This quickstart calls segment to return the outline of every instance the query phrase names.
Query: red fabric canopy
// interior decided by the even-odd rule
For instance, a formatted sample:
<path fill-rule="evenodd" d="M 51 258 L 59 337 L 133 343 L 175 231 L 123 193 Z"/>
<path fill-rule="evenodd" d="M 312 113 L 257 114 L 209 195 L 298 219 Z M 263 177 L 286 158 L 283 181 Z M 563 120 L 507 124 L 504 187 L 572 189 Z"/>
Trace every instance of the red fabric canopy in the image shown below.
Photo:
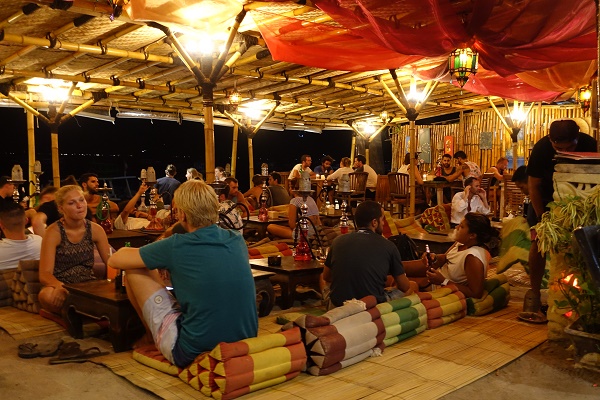
<path fill-rule="evenodd" d="M 419 76 L 439 79 L 447 73 L 446 60 L 450 52 L 459 47 L 470 46 L 480 53 L 480 72 L 465 85 L 465 90 L 484 95 L 493 95 L 527 101 L 550 101 L 588 82 L 591 76 L 590 62 L 596 59 L 597 47 L 595 28 L 596 7 L 593 0 L 570 1 L 542 0 L 503 1 L 491 0 L 458 1 L 441 0 L 314 0 L 314 4 L 332 18 L 334 22 L 311 23 L 292 17 L 278 17 L 254 10 L 252 15 L 265 39 L 274 59 L 329 69 L 353 71 L 389 69 L 413 65 Z"/>

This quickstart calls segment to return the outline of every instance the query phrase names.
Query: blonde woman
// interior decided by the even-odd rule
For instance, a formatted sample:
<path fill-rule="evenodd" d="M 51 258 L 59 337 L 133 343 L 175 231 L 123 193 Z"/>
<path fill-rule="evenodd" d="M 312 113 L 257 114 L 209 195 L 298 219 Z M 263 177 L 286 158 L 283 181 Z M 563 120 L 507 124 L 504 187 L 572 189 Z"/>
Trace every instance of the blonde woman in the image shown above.
<path fill-rule="evenodd" d="M 42 307 L 48 311 L 59 314 L 68 293 L 62 283 L 74 283 L 83 282 L 95 279 L 93 271 L 94 259 L 94 245 L 96 246 L 102 259 L 106 265 L 109 255 L 109 245 L 106 234 L 100 225 L 85 219 L 87 211 L 87 204 L 80 186 L 74 185 L 68 185 L 59 189 L 55 196 L 58 209 L 62 216 L 59 220 L 49 226 L 46 231 L 42 242 L 39 269 L 40 282 L 43 286 L 38 298 Z"/>

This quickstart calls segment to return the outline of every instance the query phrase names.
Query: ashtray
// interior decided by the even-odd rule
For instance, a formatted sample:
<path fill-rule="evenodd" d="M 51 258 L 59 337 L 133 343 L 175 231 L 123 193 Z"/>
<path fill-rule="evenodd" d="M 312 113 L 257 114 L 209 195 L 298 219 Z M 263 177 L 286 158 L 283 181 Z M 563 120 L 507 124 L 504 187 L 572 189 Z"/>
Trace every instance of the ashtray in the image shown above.
<path fill-rule="evenodd" d="M 271 266 L 281 266 L 281 256 L 269 256 L 268 259 L 268 265 Z"/>

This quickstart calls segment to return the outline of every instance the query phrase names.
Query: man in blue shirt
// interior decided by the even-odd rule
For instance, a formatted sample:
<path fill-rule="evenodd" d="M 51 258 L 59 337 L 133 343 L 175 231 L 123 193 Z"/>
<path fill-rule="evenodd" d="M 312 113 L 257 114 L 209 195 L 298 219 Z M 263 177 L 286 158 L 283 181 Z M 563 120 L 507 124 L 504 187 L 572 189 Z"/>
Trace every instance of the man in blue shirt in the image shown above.
<path fill-rule="evenodd" d="M 232 342 L 256 336 L 258 327 L 254 281 L 249 264 L 247 248 L 241 234 L 233 230 L 226 230 L 217 226 L 219 204 L 214 190 L 203 181 L 191 180 L 181 185 L 174 194 L 179 222 L 188 233 L 175 235 L 140 248 L 122 248 L 109 259 L 109 266 L 127 271 L 127 291 L 132 304 L 145 323 L 147 330 L 146 341 L 154 344 L 169 361 L 181 368 L 188 366 L 200 353 L 211 350 L 220 342 Z M 158 267 L 169 271 L 177 301 L 166 289 L 158 273 Z"/>

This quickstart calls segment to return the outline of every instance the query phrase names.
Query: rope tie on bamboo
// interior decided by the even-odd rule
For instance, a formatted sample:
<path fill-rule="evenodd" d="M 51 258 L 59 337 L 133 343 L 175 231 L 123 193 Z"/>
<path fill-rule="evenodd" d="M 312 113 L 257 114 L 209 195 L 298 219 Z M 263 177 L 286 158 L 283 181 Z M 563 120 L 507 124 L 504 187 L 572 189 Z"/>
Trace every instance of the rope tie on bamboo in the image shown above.
<path fill-rule="evenodd" d="M 51 48 L 55 48 L 58 40 L 56 36 L 49 32 L 49 33 L 46 34 L 46 39 L 49 40 L 50 44 L 48 47 Z"/>
<path fill-rule="evenodd" d="M 312 78 L 313 77 L 309 76 L 307 78 L 309 84 L 312 84 Z"/>
<path fill-rule="evenodd" d="M 285 82 L 288 82 L 289 78 L 289 77 L 286 72 L 287 71 L 284 71 L 280 74 L 285 78 Z"/>
<path fill-rule="evenodd" d="M 107 51 L 107 45 L 101 42 L 103 41 L 99 40 L 97 43 L 97 46 L 100 47 L 101 51 L 101 55 L 106 55 Z"/>
<path fill-rule="evenodd" d="M 166 85 L 169 91 L 169 93 L 174 93 L 175 91 L 175 86 L 170 82 L 172 81 L 168 81 L 167 80 Z"/>
<path fill-rule="evenodd" d="M 144 46 L 142 50 L 142 51 L 144 55 L 145 60 L 147 61 L 149 57 L 148 46 Z"/>
<path fill-rule="evenodd" d="M 113 86 L 120 86 L 120 80 L 117 76 L 113 75 L 109 78 L 113 81 Z"/>
<path fill-rule="evenodd" d="M 256 71 L 259 76 L 259 79 L 262 79 L 264 76 L 264 72 L 260 71 L 260 68 L 257 68 Z"/>
<path fill-rule="evenodd" d="M 1 66 L 0 67 L 0 75 L 4 75 L 5 73 L 5 69 L 7 68 L 3 65 Z"/>
<path fill-rule="evenodd" d="M 164 96 L 166 95 L 162 95 L 158 97 L 162 100 L 163 107 L 164 106 L 165 106 L 167 102 L 167 100 Z"/>
<path fill-rule="evenodd" d="M 335 86 L 335 82 L 331 79 L 333 78 L 327 78 L 328 84 L 328 88 L 334 88 Z"/>
<path fill-rule="evenodd" d="M 88 73 L 84 71 L 83 73 L 82 71 L 82 75 L 86 83 L 90 82 L 91 78 L 91 77 Z"/>
<path fill-rule="evenodd" d="M 145 81 L 141 78 L 137 78 L 136 81 L 138 84 L 139 89 L 145 89 Z"/>
<path fill-rule="evenodd" d="M 44 66 L 43 68 L 42 66 L 42 71 L 44 74 L 46 79 L 51 79 L 53 75 L 51 71 L 48 71 L 46 66 Z"/>

